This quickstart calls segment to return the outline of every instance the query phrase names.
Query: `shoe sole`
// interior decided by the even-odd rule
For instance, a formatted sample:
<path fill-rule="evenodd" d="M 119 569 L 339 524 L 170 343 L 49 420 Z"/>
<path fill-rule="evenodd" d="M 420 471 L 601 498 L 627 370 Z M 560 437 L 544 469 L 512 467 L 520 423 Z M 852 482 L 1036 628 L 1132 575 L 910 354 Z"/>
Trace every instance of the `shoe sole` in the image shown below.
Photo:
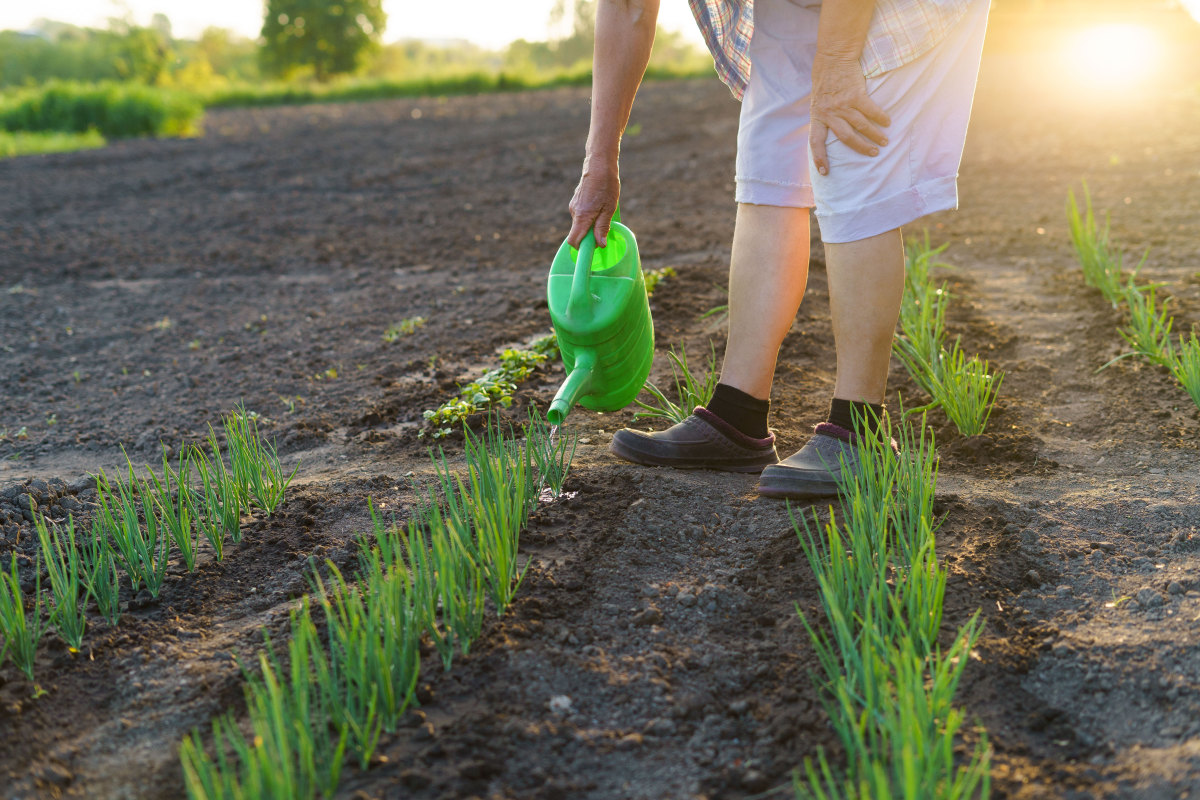
<path fill-rule="evenodd" d="M 634 463 L 647 466 L 657 466 L 688 470 L 709 470 L 749 474 L 761 473 L 765 468 L 779 462 L 775 461 L 761 464 L 733 464 L 712 462 L 700 463 L 666 459 L 621 446 L 615 438 L 609 445 L 609 452 L 624 460 Z"/>
<path fill-rule="evenodd" d="M 834 497 L 838 495 L 838 486 L 836 482 L 821 481 L 793 478 L 789 479 L 769 478 L 765 481 L 761 481 L 757 488 L 758 493 L 765 497 L 780 499 L 795 499 L 804 500 Z"/>

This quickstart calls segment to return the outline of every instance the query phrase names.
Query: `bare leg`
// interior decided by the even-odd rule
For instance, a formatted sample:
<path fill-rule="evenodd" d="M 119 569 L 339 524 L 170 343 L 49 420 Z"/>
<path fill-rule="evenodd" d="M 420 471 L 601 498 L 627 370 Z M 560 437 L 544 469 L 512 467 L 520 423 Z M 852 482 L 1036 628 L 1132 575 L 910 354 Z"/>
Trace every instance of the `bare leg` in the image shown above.
<path fill-rule="evenodd" d="M 834 398 L 880 404 L 884 398 L 893 338 L 903 293 L 904 279 L 904 256 L 900 229 L 896 229 L 862 240 L 825 246 L 832 316 L 837 356 L 837 376 L 834 391 Z"/>
<path fill-rule="evenodd" d="M 808 209 L 746 204 L 738 204 L 729 281 L 729 333 L 721 375 L 721 382 L 760 399 L 769 399 L 779 348 L 794 319 L 805 292 L 809 262 L 810 234 Z"/>

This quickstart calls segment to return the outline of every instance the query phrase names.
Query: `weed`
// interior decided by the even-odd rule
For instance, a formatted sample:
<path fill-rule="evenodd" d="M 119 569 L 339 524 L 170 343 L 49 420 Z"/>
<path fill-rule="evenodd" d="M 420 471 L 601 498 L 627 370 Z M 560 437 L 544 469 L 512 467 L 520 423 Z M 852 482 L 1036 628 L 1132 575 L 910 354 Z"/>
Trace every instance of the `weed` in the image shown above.
<path fill-rule="evenodd" d="M 716 369 L 715 347 L 710 341 L 710 357 L 699 380 L 690 371 L 685 348 L 681 346 L 679 355 L 672 349 L 668 354 L 676 395 L 679 399 L 679 406 L 669 400 L 662 391 L 648 380 L 643 389 L 653 396 L 654 404 L 646 403 L 639 399 L 634 401 L 644 410 L 635 413 L 635 419 L 652 418 L 663 418 L 674 423 L 681 422 L 690 415 L 696 406 L 705 405 L 710 401 L 719 378 Z"/>
<path fill-rule="evenodd" d="M 389 326 L 382 336 L 383 341 L 389 343 L 393 343 L 402 337 L 411 335 L 418 329 L 426 324 L 426 318 L 419 316 L 402 319 L 399 323 Z"/>
<path fill-rule="evenodd" d="M 52 522 L 53 532 L 41 514 L 34 512 L 34 520 L 42 555 L 48 571 L 53 599 L 53 607 L 47 619 L 73 654 L 79 651 L 86 626 L 86 616 L 80 604 L 81 574 L 80 554 L 76 546 L 74 518 L 69 518 L 65 531 Z"/>
<path fill-rule="evenodd" d="M 1169 368 L 1176 379 L 1184 388 L 1197 406 L 1200 407 L 1200 343 L 1194 330 L 1187 341 L 1180 335 L 1178 351 L 1171 347 L 1168 352 Z"/>
<path fill-rule="evenodd" d="M 86 539 L 82 552 L 82 578 L 87 593 L 95 602 L 100 613 L 111 626 L 117 626 L 120 616 L 119 591 L 119 575 L 113 550 L 108 541 L 100 516 L 93 519 L 91 536 Z"/>
<path fill-rule="evenodd" d="M 41 604 L 40 574 L 41 570 L 40 557 L 35 561 L 34 569 L 37 576 L 34 597 L 33 619 L 31 624 L 24 609 L 24 599 L 18 575 L 17 555 L 14 551 L 11 555 L 10 571 L 0 570 L 0 632 L 4 639 L 4 647 L 0 649 L 0 664 L 7 654 L 30 681 L 34 681 L 33 670 L 37 646 L 44 631 Z"/>
<path fill-rule="evenodd" d="M 644 272 L 644 278 L 646 290 L 648 296 L 652 295 L 660 283 L 667 278 L 674 278 L 677 274 L 675 269 L 671 267 L 664 267 L 664 268 L 653 270 L 648 270 Z"/>
<path fill-rule="evenodd" d="M 150 136 L 187 136 L 196 133 L 203 108 L 198 98 L 188 93 L 155 88 L 134 83 L 107 82 L 86 84 L 52 81 L 41 86 L 12 93 L 0 100 L 0 130 L 29 132 L 64 132 L 112 138 Z M 83 143 L 89 146 L 98 143 L 93 139 Z"/>
<path fill-rule="evenodd" d="M 261 439 L 258 432 L 257 419 L 245 410 L 244 406 L 239 406 L 234 412 L 225 417 L 223 421 L 234 479 L 238 488 L 241 505 L 248 509 L 254 504 L 271 516 L 283 500 L 286 491 L 298 471 L 298 466 L 287 476 L 280 463 L 275 446 Z"/>

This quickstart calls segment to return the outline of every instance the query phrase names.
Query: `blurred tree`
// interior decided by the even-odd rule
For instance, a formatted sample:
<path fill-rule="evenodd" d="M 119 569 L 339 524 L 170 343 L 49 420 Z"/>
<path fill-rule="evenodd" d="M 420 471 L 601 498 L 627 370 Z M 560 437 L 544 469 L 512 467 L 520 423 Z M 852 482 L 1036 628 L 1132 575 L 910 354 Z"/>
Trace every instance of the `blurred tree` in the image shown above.
<path fill-rule="evenodd" d="M 302 67 L 311 67 L 314 77 L 323 81 L 336 74 L 356 71 L 367 53 L 376 48 L 386 22 L 381 0 L 267 0 L 264 21 L 261 34 L 263 40 L 260 56 L 265 71 L 284 77 Z"/>

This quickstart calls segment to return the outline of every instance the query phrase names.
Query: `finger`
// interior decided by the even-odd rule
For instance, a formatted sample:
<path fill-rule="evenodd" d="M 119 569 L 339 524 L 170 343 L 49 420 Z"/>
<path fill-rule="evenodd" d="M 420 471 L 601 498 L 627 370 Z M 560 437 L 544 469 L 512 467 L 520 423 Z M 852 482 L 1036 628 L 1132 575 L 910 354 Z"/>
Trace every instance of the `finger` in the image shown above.
<path fill-rule="evenodd" d="M 828 128 L 824 123 L 813 121 L 810 126 L 810 152 L 814 164 L 821 175 L 827 175 L 829 171 L 825 141 L 828 133 Z"/>
<path fill-rule="evenodd" d="M 859 110 L 869 119 L 878 125 L 885 127 L 890 126 L 891 122 L 890 116 L 884 110 L 884 109 L 869 96 L 864 96 L 857 105 Z"/>
<path fill-rule="evenodd" d="M 574 216 L 572 226 L 567 238 L 567 242 L 573 247 L 577 249 L 585 236 L 592 227 L 597 215 L 593 214 L 579 214 Z"/>
<path fill-rule="evenodd" d="M 598 247 L 603 248 L 607 246 L 607 239 L 611 224 L 613 214 L 613 210 L 604 210 L 596 218 L 593 226 L 596 242 Z"/>
<path fill-rule="evenodd" d="M 860 154 L 870 156 L 877 156 L 879 151 L 876 145 L 861 135 L 847 122 L 841 117 L 830 120 L 830 126 L 838 140 Z"/>
<path fill-rule="evenodd" d="M 882 146 L 886 145 L 888 141 L 886 134 L 861 112 L 854 109 L 850 109 L 845 112 L 844 117 L 857 132 L 877 145 Z"/>

